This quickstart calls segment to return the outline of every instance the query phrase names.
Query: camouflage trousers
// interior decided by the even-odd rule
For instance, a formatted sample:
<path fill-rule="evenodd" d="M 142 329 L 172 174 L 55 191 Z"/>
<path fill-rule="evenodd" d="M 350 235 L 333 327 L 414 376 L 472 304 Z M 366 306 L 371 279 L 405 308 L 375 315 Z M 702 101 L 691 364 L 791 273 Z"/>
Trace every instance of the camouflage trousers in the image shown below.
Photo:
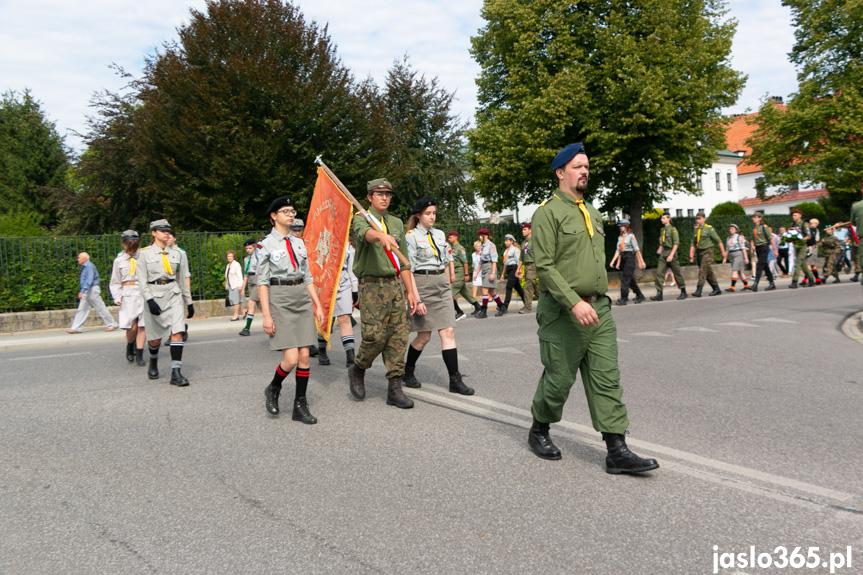
<path fill-rule="evenodd" d="M 668 268 L 670 267 L 672 271 L 674 279 L 679 289 L 684 290 L 686 289 L 684 277 L 681 272 L 679 260 L 676 253 L 672 261 L 668 263 L 667 259 L 671 253 L 671 248 L 664 248 L 659 258 L 654 282 L 658 294 L 663 292 L 665 275 Z"/>
<path fill-rule="evenodd" d="M 407 318 L 406 302 L 401 281 L 394 278 L 360 278 L 359 283 L 359 303 L 361 315 L 361 342 L 355 357 L 356 366 L 362 369 L 369 369 L 378 355 L 382 355 L 387 370 L 386 379 L 404 376 L 404 359 L 409 337 L 409 326 Z M 384 281 L 363 281 L 369 279 L 374 280 L 381 279 Z"/>
<path fill-rule="evenodd" d="M 453 298 L 457 298 L 460 294 L 470 305 L 474 305 L 477 301 L 472 294 L 469 286 L 464 281 L 463 277 L 456 273 L 456 279 L 451 286 Z"/>
<path fill-rule="evenodd" d="M 861 261 L 863 258 L 858 258 L 859 246 L 853 245 L 852 241 L 851 250 L 851 258 L 853 263 L 854 269 L 855 274 L 861 272 Z"/>
<path fill-rule="evenodd" d="M 526 262 L 523 264 L 524 292 L 524 308 L 530 310 L 532 306 L 536 289 L 536 281 L 538 276 L 536 272 L 535 263 L 531 262 Z"/>
<path fill-rule="evenodd" d="M 836 252 L 824 251 L 823 256 L 825 259 L 825 263 L 824 272 L 825 278 L 835 274 L 838 278 L 838 272 L 836 268 L 837 257 L 842 253 L 837 251 Z"/>
<path fill-rule="evenodd" d="M 712 267 L 714 259 L 714 248 L 711 248 L 696 250 L 696 257 L 699 268 L 699 273 L 697 287 L 701 287 L 705 284 L 705 280 L 710 286 L 717 286 L 718 283 Z"/>

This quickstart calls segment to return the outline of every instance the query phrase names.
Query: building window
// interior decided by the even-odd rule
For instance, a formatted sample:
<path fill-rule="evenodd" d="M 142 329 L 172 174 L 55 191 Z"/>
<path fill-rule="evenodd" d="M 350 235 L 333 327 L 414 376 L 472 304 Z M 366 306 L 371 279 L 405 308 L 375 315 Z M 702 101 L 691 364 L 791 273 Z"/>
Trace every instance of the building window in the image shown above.
<path fill-rule="evenodd" d="M 726 178 L 728 191 L 733 191 L 732 188 L 732 175 L 729 171 L 727 174 L 726 172 Z"/>
<path fill-rule="evenodd" d="M 715 172 L 715 187 L 716 191 L 720 191 L 721 189 L 721 176 L 719 171 Z"/>
<path fill-rule="evenodd" d="M 695 185 L 696 183 L 696 188 L 699 192 L 703 190 L 703 184 L 701 175 L 700 175 L 696 177 Z"/>
<path fill-rule="evenodd" d="M 693 217 L 694 215 L 694 210 L 692 209 L 687 209 L 687 216 L 689 217 Z"/>
<path fill-rule="evenodd" d="M 676 217 L 683 217 L 683 209 L 677 209 L 676 212 Z"/>

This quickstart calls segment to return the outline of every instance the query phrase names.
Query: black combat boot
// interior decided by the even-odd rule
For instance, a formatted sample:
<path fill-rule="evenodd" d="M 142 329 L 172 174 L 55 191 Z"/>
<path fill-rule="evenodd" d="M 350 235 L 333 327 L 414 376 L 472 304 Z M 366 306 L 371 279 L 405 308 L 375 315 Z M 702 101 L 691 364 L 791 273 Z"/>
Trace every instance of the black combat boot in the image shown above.
<path fill-rule="evenodd" d="M 765 288 L 765 291 L 771 291 L 776 289 L 776 286 L 774 282 L 775 281 L 769 280 L 769 284 L 767 288 Z"/>
<path fill-rule="evenodd" d="M 158 357 L 150 358 L 150 362 L 148 370 L 148 378 L 152 380 L 159 378 L 158 363 Z"/>
<path fill-rule="evenodd" d="M 355 351 L 352 349 L 348 350 L 346 350 L 346 367 L 349 367 L 354 364 L 355 358 Z"/>
<path fill-rule="evenodd" d="M 388 380 L 388 390 L 386 403 L 403 409 L 411 408 L 414 406 L 414 402 L 404 394 L 401 385 L 403 380 L 399 377 L 395 377 Z"/>
<path fill-rule="evenodd" d="M 627 298 L 623 298 L 621 297 L 615 301 L 615 305 L 622 306 L 623 306 L 627 305 L 628 301 L 628 299 Z"/>
<path fill-rule="evenodd" d="M 189 381 L 181 372 L 181 368 L 172 368 L 172 372 L 170 382 L 170 384 L 178 387 L 182 387 L 189 386 Z"/>
<path fill-rule="evenodd" d="M 281 385 L 275 386 L 272 383 L 266 387 L 264 391 L 265 395 L 265 404 L 268 412 L 273 415 L 279 415 L 279 397 L 281 390 Z"/>
<path fill-rule="evenodd" d="M 655 301 L 659 302 L 663 301 L 663 293 L 662 291 L 658 291 L 655 295 L 650 298 L 651 301 Z"/>
<path fill-rule="evenodd" d="M 474 316 L 478 319 L 483 319 L 487 318 L 487 306 L 481 306 L 479 312 Z"/>
<path fill-rule="evenodd" d="M 136 364 L 139 366 L 145 366 L 146 364 L 145 360 L 143 358 L 143 348 L 139 349 L 135 349 L 135 356 Z"/>
<path fill-rule="evenodd" d="M 632 473 L 632 474 L 639 473 L 659 468 L 659 463 L 654 459 L 644 459 L 631 452 L 627 446 L 623 435 L 603 432 L 602 436 L 607 446 L 608 452 L 606 459 L 607 472 L 611 474 Z"/>
<path fill-rule="evenodd" d="M 749 286 L 743 289 L 747 289 L 753 292 L 753 293 L 757 293 L 758 289 L 758 286 L 760 279 L 754 282 Z"/>
<path fill-rule="evenodd" d="M 407 387 L 412 388 L 420 388 L 422 383 L 418 381 L 415 376 L 415 366 L 405 366 L 405 372 L 402 378 L 402 384 Z"/>
<path fill-rule="evenodd" d="M 789 286 L 790 289 L 797 289 L 798 287 L 798 282 L 793 280 Z"/>
<path fill-rule="evenodd" d="M 718 284 L 716 285 L 712 285 L 713 290 L 707 295 L 712 296 L 722 295 L 722 291 L 719 287 Z"/>
<path fill-rule="evenodd" d="M 831 283 L 840 283 L 841 280 L 840 279 L 838 274 L 837 274 L 833 277 L 835 277 L 834 281 Z"/>
<path fill-rule="evenodd" d="M 363 400 L 365 396 L 364 380 L 365 370 L 360 368 L 354 363 L 348 368 L 349 384 L 349 388 L 352 395 L 359 400 Z"/>
<path fill-rule="evenodd" d="M 322 346 L 318 346 L 319 353 L 318 358 L 319 365 L 331 365 L 331 360 L 329 359 L 326 344 Z"/>
<path fill-rule="evenodd" d="M 317 357 L 318 355 L 318 349 L 317 345 L 310 345 L 312 346 L 308 346 L 309 350 L 309 356 L 312 357 Z"/>
<path fill-rule="evenodd" d="M 305 396 L 302 396 L 294 401 L 292 416 L 292 421 L 299 421 L 305 424 L 316 424 L 317 420 L 309 411 L 307 400 Z"/>
<path fill-rule="evenodd" d="M 135 343 L 133 342 L 131 343 L 127 343 L 126 350 L 126 354 L 125 356 L 128 362 L 131 363 L 135 361 Z"/>
<path fill-rule="evenodd" d="M 529 431 L 528 442 L 530 449 L 539 457 L 544 459 L 555 460 L 561 459 L 561 452 L 554 444 L 551 439 L 549 433 L 550 424 L 546 423 L 541 423 L 534 418 L 532 425 Z"/>
<path fill-rule="evenodd" d="M 506 314 L 507 314 L 508 310 L 506 305 L 499 305 L 495 314 L 496 317 L 502 316 Z"/>
<path fill-rule="evenodd" d="M 470 315 L 476 318 L 481 310 L 481 306 L 478 301 L 477 303 L 476 300 L 473 304 L 474 308 L 474 310 Z"/>
<path fill-rule="evenodd" d="M 859 272 L 853 275 L 850 281 L 853 282 L 858 282 L 859 278 Z"/>
<path fill-rule="evenodd" d="M 647 299 L 646 298 L 642 292 L 638 292 L 634 300 L 634 304 L 639 304 L 645 301 Z"/>
<path fill-rule="evenodd" d="M 463 383 L 462 376 L 460 373 L 455 373 L 457 374 L 450 375 L 449 382 L 449 392 L 465 395 L 473 395 L 475 392 L 475 390 Z"/>
<path fill-rule="evenodd" d="M 702 293 L 703 287 L 702 285 L 698 285 L 696 289 L 692 294 L 692 296 L 698 298 L 702 297 Z"/>
<path fill-rule="evenodd" d="M 682 300 L 687 299 L 688 295 L 685 289 L 681 289 L 681 291 L 678 297 L 677 296 L 677 300 Z"/>

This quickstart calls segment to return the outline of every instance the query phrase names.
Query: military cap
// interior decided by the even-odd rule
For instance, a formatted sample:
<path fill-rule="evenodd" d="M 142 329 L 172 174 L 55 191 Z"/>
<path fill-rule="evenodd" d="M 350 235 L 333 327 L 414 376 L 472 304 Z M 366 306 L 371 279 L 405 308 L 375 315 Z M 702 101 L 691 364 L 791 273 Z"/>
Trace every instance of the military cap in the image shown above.
<path fill-rule="evenodd" d="M 267 210 L 266 215 L 268 215 L 279 210 L 284 207 L 293 207 L 293 204 L 291 198 L 287 196 L 283 196 L 273 200 Z"/>
<path fill-rule="evenodd" d="M 426 197 L 420 198 L 415 204 L 412 211 L 412 214 L 419 214 L 427 208 L 431 206 L 436 206 L 437 204 L 434 198 L 427 196 Z"/>
<path fill-rule="evenodd" d="M 561 150 L 554 158 L 551 165 L 552 171 L 555 172 L 558 168 L 562 168 L 564 166 L 578 154 L 580 153 L 587 154 L 584 145 L 580 143 L 576 143 L 568 145 Z"/>
<path fill-rule="evenodd" d="M 478 235 L 490 235 L 490 230 L 486 228 L 483 228 L 477 231 Z"/>
<path fill-rule="evenodd" d="M 621 218 L 618 222 L 618 226 L 626 226 L 630 225 L 630 221 L 629 220 L 625 218 Z"/>
<path fill-rule="evenodd" d="M 734 228 L 739 231 L 739 227 L 735 222 L 734 224 L 733 222 L 729 224 L 729 228 L 733 227 Z"/>
<path fill-rule="evenodd" d="M 506 234 L 504 237 L 504 239 L 508 239 L 514 242 L 516 241 L 515 237 L 511 234 Z"/>
<path fill-rule="evenodd" d="M 291 230 L 301 230 L 305 228 L 303 219 L 295 218 L 292 223 L 290 227 Z"/>
<path fill-rule="evenodd" d="M 531 224 L 526 222 L 521 225 L 521 229 L 531 229 Z"/>
<path fill-rule="evenodd" d="M 698 218 L 705 218 L 705 215 L 703 211 L 699 211 L 696 215 L 695 217 Z"/>
<path fill-rule="evenodd" d="M 752 214 L 753 218 L 755 216 L 763 217 L 764 216 L 764 212 L 760 210 L 756 211 Z"/>
<path fill-rule="evenodd" d="M 368 192 L 381 191 L 392 191 L 393 188 L 386 178 L 379 178 L 367 182 L 367 188 Z"/>
<path fill-rule="evenodd" d="M 245 246 L 256 245 L 257 243 L 257 241 L 253 238 L 248 238 L 244 243 L 244 248 Z"/>
<path fill-rule="evenodd" d="M 150 222 L 149 227 L 150 231 L 162 230 L 167 231 L 171 231 L 171 227 L 166 219 L 161 219 Z"/>
<path fill-rule="evenodd" d="M 460 236 L 459 232 L 455 231 L 451 231 L 447 233 L 447 237 L 454 236 L 458 237 Z"/>
<path fill-rule="evenodd" d="M 795 209 L 791 211 L 791 214 L 797 213 L 801 215 L 801 216 L 803 215 L 802 211 L 798 209 Z"/>
<path fill-rule="evenodd" d="M 122 239 L 131 240 L 139 240 L 140 236 L 138 232 L 132 229 L 123 231 L 121 235 Z"/>

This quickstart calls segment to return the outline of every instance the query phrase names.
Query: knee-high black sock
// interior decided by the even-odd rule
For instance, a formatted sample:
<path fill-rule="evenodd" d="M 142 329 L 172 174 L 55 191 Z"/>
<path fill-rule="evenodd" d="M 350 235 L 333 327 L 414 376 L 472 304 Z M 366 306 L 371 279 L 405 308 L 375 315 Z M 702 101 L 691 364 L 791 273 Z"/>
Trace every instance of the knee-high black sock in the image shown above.
<path fill-rule="evenodd" d="M 459 372 L 458 367 L 458 357 L 457 348 L 452 348 L 454 349 L 442 350 L 442 355 L 449 374 L 450 375 L 454 375 Z"/>
<path fill-rule="evenodd" d="M 153 347 L 153 346 L 148 343 L 148 350 L 150 359 L 154 359 L 158 358 L 159 350 L 160 350 L 160 346 Z"/>
<path fill-rule="evenodd" d="M 172 369 L 177 369 L 181 368 L 182 362 L 182 357 L 184 345 L 182 341 L 176 342 L 172 341 L 169 345 L 170 349 L 171 360 L 171 365 Z"/>
<path fill-rule="evenodd" d="M 310 372 L 310 368 L 303 368 L 297 367 L 295 373 L 296 385 L 295 400 L 305 397 L 307 389 Z"/>
<path fill-rule="evenodd" d="M 457 302 L 456 298 L 453 297 L 453 305 L 455 310 L 457 314 L 459 314 L 463 313 L 462 309 L 460 307 Z"/>
<path fill-rule="evenodd" d="M 283 380 L 289 375 L 290 371 L 284 371 L 281 367 L 281 363 L 277 367 L 275 374 L 272 380 L 270 385 L 276 388 L 281 388 Z"/>
<path fill-rule="evenodd" d="M 406 367 L 415 367 L 416 363 L 422 352 L 422 350 L 417 350 L 411 345 L 409 345 L 408 348 L 406 360 Z"/>

